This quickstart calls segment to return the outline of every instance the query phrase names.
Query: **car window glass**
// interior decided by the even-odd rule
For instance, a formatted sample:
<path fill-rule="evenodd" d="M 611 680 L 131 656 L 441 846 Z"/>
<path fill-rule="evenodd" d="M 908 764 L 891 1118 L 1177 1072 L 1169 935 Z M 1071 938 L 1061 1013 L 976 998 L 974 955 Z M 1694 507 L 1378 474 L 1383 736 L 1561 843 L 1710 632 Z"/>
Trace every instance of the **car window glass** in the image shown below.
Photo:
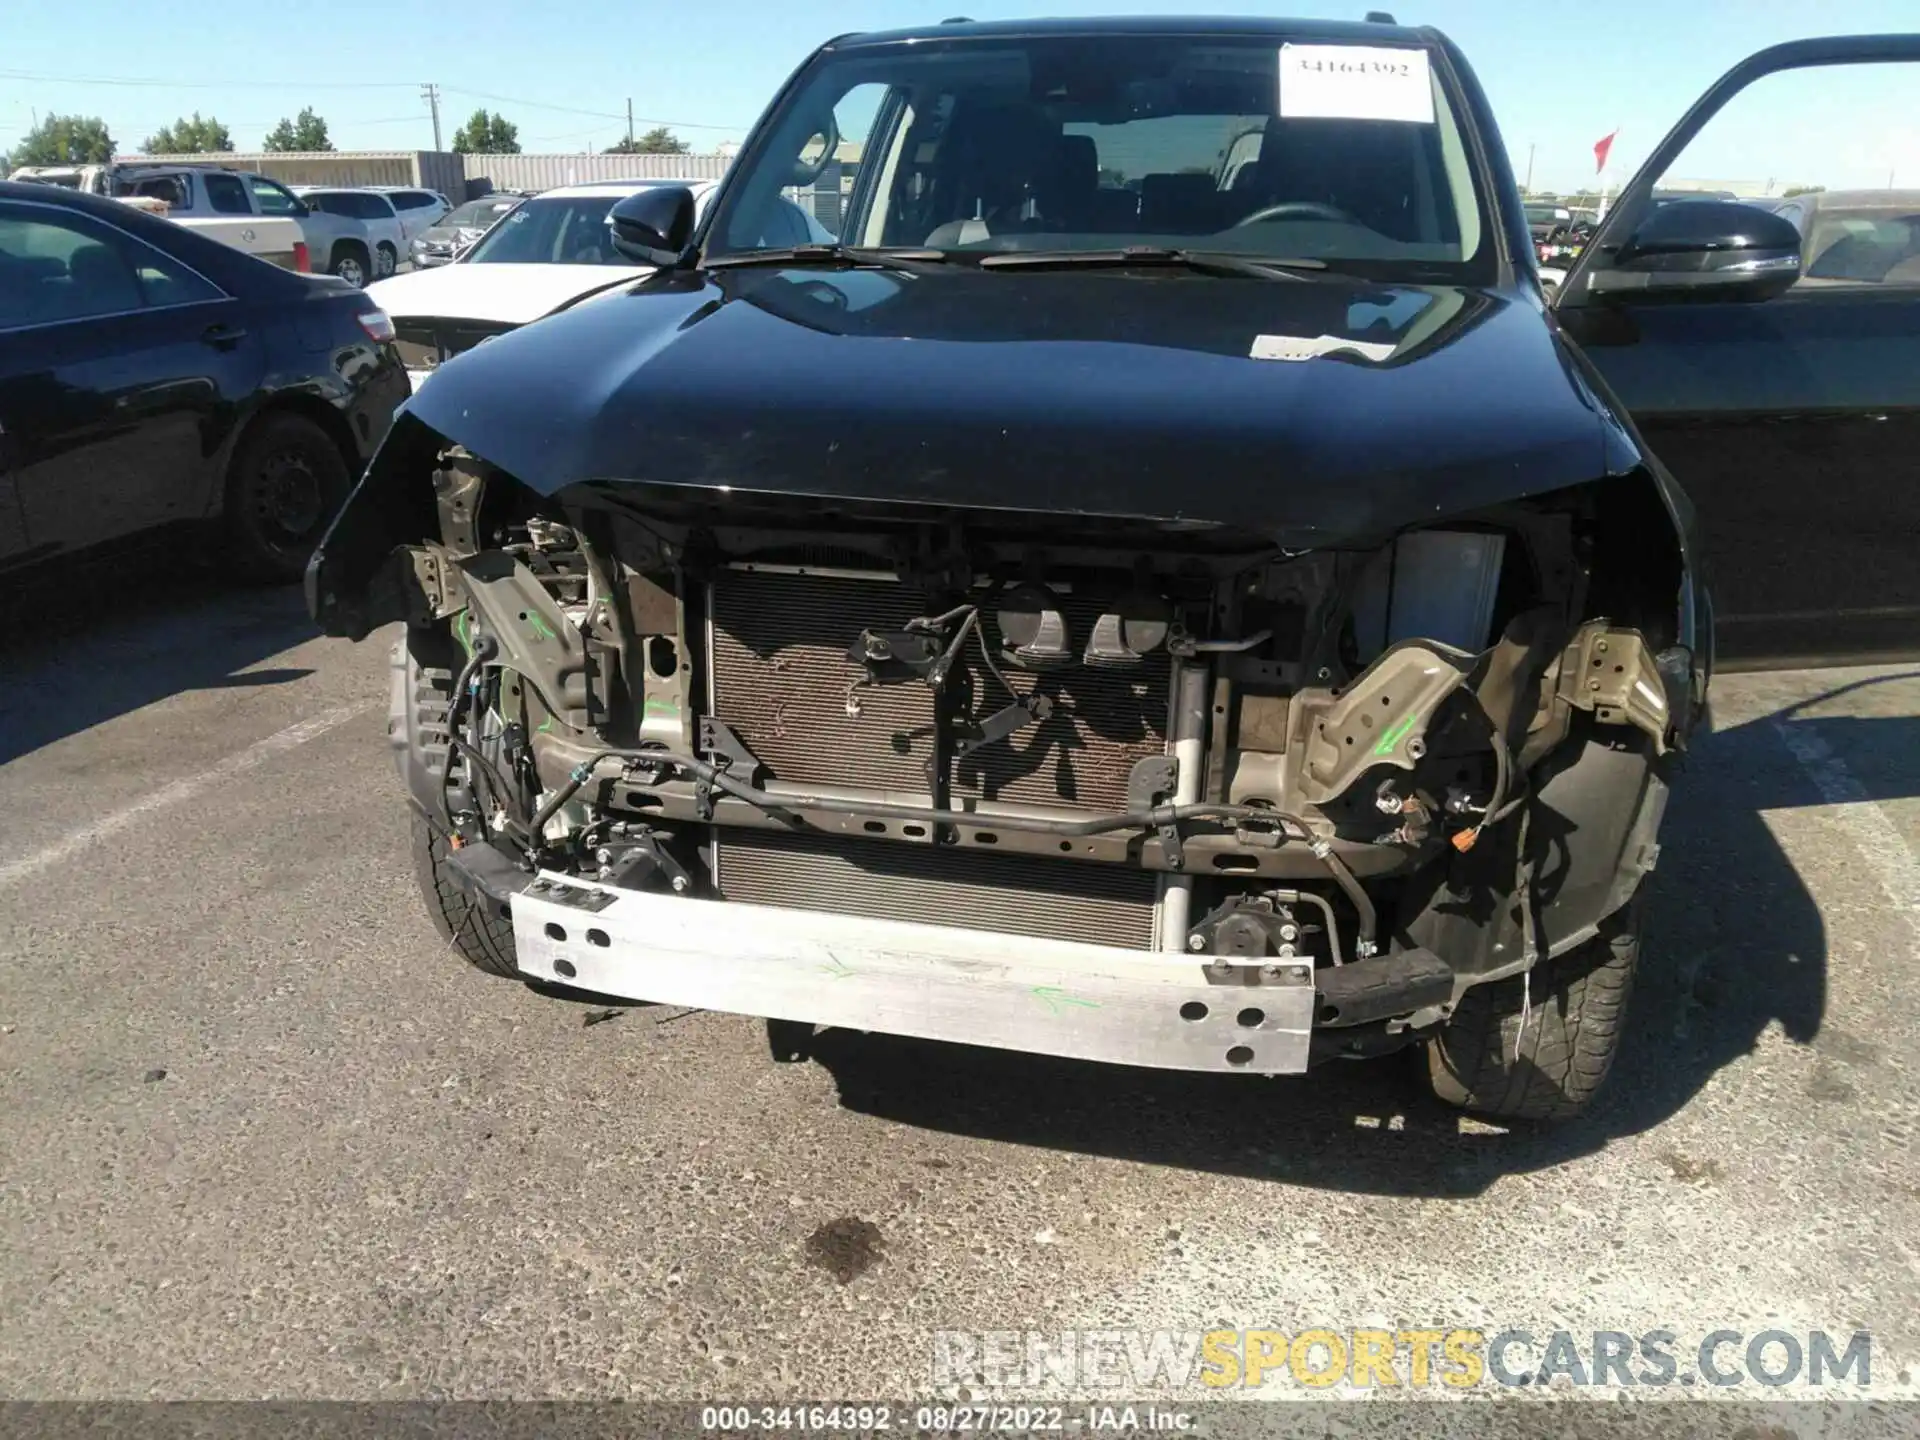
<path fill-rule="evenodd" d="M 172 207 L 185 207 L 189 203 L 183 181 L 177 176 L 153 176 L 136 181 L 126 188 L 132 195 L 160 200 Z"/>
<path fill-rule="evenodd" d="M 0 206 L 0 327 L 48 324 L 124 313 L 148 307 L 220 298 L 221 291 L 177 262 L 110 228 L 78 216 L 52 215 L 19 207 Z"/>
<path fill-rule="evenodd" d="M 1905 113 L 1920 82 L 1920 62 L 1820 66 L 1769 74 L 1748 85 L 1714 115 L 1655 183 L 1655 201 L 1672 205 L 1703 197 L 1737 200 L 1777 211 L 1794 224 L 1802 236 L 1802 269 L 1797 292 L 1864 285 L 1920 288 L 1920 174 L 1911 127 L 1861 126 L 1855 116 Z"/>
<path fill-rule="evenodd" d="M 248 175 L 245 182 L 259 204 L 260 213 L 267 215 L 299 215 L 301 207 L 296 198 L 281 186 L 263 177 Z"/>
<path fill-rule="evenodd" d="M 246 188 L 239 178 L 230 174 L 206 173 L 202 179 L 210 206 L 215 212 L 231 214 L 252 214 L 247 195 Z"/>
<path fill-rule="evenodd" d="M 613 249 L 606 216 L 621 194 L 613 190 L 603 195 L 530 199 L 492 227 L 468 255 L 465 263 L 552 263 L 630 265 L 634 262 Z"/>
<path fill-rule="evenodd" d="M 444 225 L 468 228 L 484 228 L 512 208 L 516 201 L 497 199 L 483 199 L 466 203 L 452 210 L 437 223 Z"/>
<path fill-rule="evenodd" d="M 393 219 L 395 212 L 387 200 L 380 196 L 364 192 L 352 194 L 348 197 L 354 207 L 352 212 L 356 217 L 371 220 Z"/>
<path fill-rule="evenodd" d="M 165 254 L 137 244 L 125 246 L 146 306 L 157 307 L 203 302 L 224 298 L 223 292 L 202 277 Z"/>
<path fill-rule="evenodd" d="M 1247 255 L 1316 258 L 1359 274 L 1434 279 L 1485 275 L 1489 263 L 1483 197 L 1444 75 L 1425 48 L 1223 37 L 1076 36 L 1015 37 L 989 46 L 955 41 L 824 56 L 809 67 L 742 161 L 716 219 L 710 253 L 751 247 L 770 226 L 772 200 L 826 159 L 863 172 L 846 196 L 857 211 L 827 227 L 860 243 L 933 247 L 957 253 L 1171 244 Z M 828 114 L 839 127 L 834 156 L 825 156 Z"/>
<path fill-rule="evenodd" d="M 772 210 L 762 243 L 773 248 L 808 243 L 810 236 L 805 214 L 794 201 L 782 198 Z"/>

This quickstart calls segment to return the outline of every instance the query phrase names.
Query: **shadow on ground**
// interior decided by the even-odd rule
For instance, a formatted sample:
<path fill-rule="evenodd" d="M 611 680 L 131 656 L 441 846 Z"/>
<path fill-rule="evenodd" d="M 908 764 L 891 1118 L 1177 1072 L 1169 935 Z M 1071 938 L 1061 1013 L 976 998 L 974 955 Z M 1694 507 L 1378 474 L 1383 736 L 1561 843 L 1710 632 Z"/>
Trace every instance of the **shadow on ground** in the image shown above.
<path fill-rule="evenodd" d="M 315 635 L 298 586 L 258 588 L 222 583 L 200 572 L 171 576 L 158 561 L 144 560 L 109 569 L 99 566 L 75 573 L 58 588 L 44 577 L 0 589 L 0 675 L 0 764 L 177 693 L 198 689 L 251 687 L 284 683 L 312 673 L 302 668 L 249 668 Z"/>
<path fill-rule="evenodd" d="M 1810 728 L 1849 763 L 1870 798 L 1920 793 L 1920 720 L 1910 716 L 1810 718 L 1791 712 L 1702 737 L 1688 758 L 1664 826 L 1662 858 L 1651 895 L 1645 948 L 1628 1033 L 1609 1085 L 1589 1115 L 1558 1127 L 1499 1128 L 1468 1121 L 1427 1094 L 1417 1054 L 1323 1068 L 1306 1077 L 1261 1079 L 1134 1069 L 837 1031 L 814 1037 L 814 1058 L 832 1073 L 848 1108 L 929 1129 L 1163 1165 L 1361 1192 L 1435 1196 L 1475 1195 L 1504 1175 L 1537 1170 L 1596 1151 L 1615 1138 L 1650 1130 L 1678 1114 L 1720 1070 L 1749 1053 L 1767 1027 L 1777 1024 L 1792 1043 L 1809 1045 L 1821 1028 L 1826 1005 L 1828 937 L 1819 907 L 1762 816 L 1830 801 L 1781 737 L 1775 719 Z M 1676 1174 L 1692 1162 L 1675 1152 Z"/>

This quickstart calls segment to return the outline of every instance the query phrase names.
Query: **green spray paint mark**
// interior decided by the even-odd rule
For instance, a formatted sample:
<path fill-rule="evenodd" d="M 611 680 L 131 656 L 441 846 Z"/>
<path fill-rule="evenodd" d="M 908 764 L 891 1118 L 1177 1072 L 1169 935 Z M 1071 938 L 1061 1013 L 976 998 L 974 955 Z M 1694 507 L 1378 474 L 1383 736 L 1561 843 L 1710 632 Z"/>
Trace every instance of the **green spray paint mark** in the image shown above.
<path fill-rule="evenodd" d="M 527 619 L 529 629 L 537 639 L 543 639 L 552 640 L 557 638 L 556 634 L 538 612 L 529 612 Z"/>
<path fill-rule="evenodd" d="M 677 702 L 671 698 L 657 697 L 649 697 L 644 702 L 643 713 L 649 715 L 679 716 L 680 708 Z"/>
<path fill-rule="evenodd" d="M 550 714 L 536 730 L 534 734 L 544 734 L 548 733 L 553 729 L 554 723 L 554 717 Z"/>
<path fill-rule="evenodd" d="M 831 964 L 817 967 L 830 978 L 836 980 L 849 977 L 857 973 L 843 962 L 836 954 L 829 952 L 829 957 Z"/>
<path fill-rule="evenodd" d="M 1061 987 L 1045 986 L 1036 986 L 1031 989 L 1032 994 L 1046 1004 L 1052 1014 L 1060 1015 L 1062 1006 L 1074 1006 L 1086 1008 L 1100 1008 L 1099 1002 L 1065 994 Z"/>
<path fill-rule="evenodd" d="M 454 629 L 457 638 L 468 656 L 471 657 L 473 651 L 471 611 L 463 610 L 458 615 Z"/>
<path fill-rule="evenodd" d="M 1389 756 L 1411 729 L 1415 721 L 1415 716 L 1410 715 L 1383 736 L 1372 752 L 1377 756 Z"/>

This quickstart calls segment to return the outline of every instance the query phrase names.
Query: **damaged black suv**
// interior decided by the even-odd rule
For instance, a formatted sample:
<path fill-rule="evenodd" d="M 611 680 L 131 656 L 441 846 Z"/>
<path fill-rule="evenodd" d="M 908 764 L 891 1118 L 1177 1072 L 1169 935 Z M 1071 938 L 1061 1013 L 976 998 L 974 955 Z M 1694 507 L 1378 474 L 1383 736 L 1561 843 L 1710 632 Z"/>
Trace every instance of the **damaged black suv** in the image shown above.
<path fill-rule="evenodd" d="M 1538 285 L 1525 216 L 1485 99 L 1458 51 L 1435 32 L 1377 24 L 1134 20 L 972 24 L 837 39 L 808 60 L 774 101 L 699 224 L 687 190 L 659 186 L 613 208 L 613 243 L 657 270 L 445 363 L 409 404 L 308 571 L 310 607 L 327 632 L 357 637 L 397 620 L 391 716 L 427 903 L 452 944 L 488 972 L 772 1019 L 789 1035 L 835 1025 L 1149 1066 L 1276 1074 L 1423 1044 L 1441 1096 L 1501 1116 L 1556 1117 L 1581 1107 L 1607 1074 L 1636 962 L 1640 903 L 1676 758 L 1704 707 L 1714 634 L 1691 505 L 1646 442 L 1761 501 L 1781 467 L 1732 366 L 1672 410 L 1666 352 L 1764 303 L 1791 344 L 1800 237 L 1780 216 L 1724 201 L 1653 207 L 1652 182 L 1719 102 L 1710 94 L 1628 188 L 1548 309 Z M 1880 606 L 1848 630 L 1842 574 L 1808 607 L 1772 576 L 1780 623 L 1722 627 L 1733 656 L 1871 654 L 1912 642 L 1914 616 Z M 1721 82 L 1719 101 L 1768 69 L 1920 56 L 1913 41 L 1783 46 Z M 785 196 L 804 200 L 840 242 L 769 248 L 770 217 Z M 1893 404 L 1864 446 L 1913 447 L 1912 411 Z M 1888 300 L 1876 323 L 1912 334 L 1915 310 Z M 1793 374 L 1776 370 L 1768 404 L 1790 411 Z"/>

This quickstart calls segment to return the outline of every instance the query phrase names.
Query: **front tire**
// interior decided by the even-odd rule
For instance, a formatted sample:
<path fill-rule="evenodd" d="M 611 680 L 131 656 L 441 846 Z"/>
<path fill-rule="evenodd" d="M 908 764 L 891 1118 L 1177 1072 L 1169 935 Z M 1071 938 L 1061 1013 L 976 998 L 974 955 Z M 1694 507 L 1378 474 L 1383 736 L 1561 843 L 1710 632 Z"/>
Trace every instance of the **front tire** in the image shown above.
<path fill-rule="evenodd" d="M 1642 906 L 1639 896 L 1602 924 L 1600 933 L 1580 947 L 1535 967 L 1529 984 L 1519 975 L 1468 990 L 1449 1025 L 1426 1043 L 1429 1081 L 1436 1096 L 1459 1107 L 1498 1118 L 1531 1121 L 1568 1119 L 1582 1111 L 1604 1083 L 1620 1046 L 1638 957 Z"/>
<path fill-rule="evenodd" d="M 500 914 L 493 903 L 462 888 L 449 873 L 447 836 L 416 810 L 411 812 L 411 847 L 417 879 L 430 916 L 438 932 L 469 964 L 488 974 L 509 979 L 519 976 L 510 916 Z"/>
<path fill-rule="evenodd" d="M 242 437 L 230 465 L 226 497 L 229 560 L 242 578 L 262 583 L 290 583 L 300 579 L 315 545 L 351 487 L 348 466 L 334 440 L 314 422 L 298 414 L 272 412 L 255 422 Z"/>

